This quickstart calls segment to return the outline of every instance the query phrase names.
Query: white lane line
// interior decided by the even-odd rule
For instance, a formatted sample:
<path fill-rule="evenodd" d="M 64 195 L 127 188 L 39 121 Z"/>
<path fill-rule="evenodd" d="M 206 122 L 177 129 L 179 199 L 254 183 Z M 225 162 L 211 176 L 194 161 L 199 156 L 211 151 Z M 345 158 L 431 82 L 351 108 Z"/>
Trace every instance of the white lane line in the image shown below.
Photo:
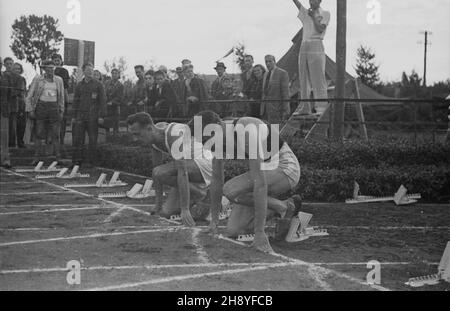
<path fill-rule="evenodd" d="M 47 242 L 64 241 L 80 239 L 86 239 L 103 237 L 114 236 L 130 235 L 139 234 L 151 233 L 162 232 L 174 232 L 178 230 L 182 230 L 184 228 L 178 228 L 159 229 L 149 230 L 134 231 L 126 232 L 120 232 L 104 233 L 100 233 L 89 235 L 85 235 L 68 237 L 64 237 L 45 239 L 33 240 L 21 241 L 2 243 L 0 243 L 0 247 L 20 245 L 29 244 L 43 243 Z"/>
<path fill-rule="evenodd" d="M 320 227 L 323 227 L 329 229 L 351 229 L 372 230 L 396 230 L 394 231 L 401 230 L 450 230 L 450 226 L 435 226 L 437 227 L 429 226 L 393 226 L 379 227 L 373 226 L 375 227 L 367 226 L 340 226 L 324 225 Z"/>
<path fill-rule="evenodd" d="M 87 230 L 99 230 L 106 229 L 110 230 L 131 229 L 149 229 L 172 228 L 179 228 L 180 226 L 155 225 L 153 226 L 118 226 L 110 227 L 103 225 L 104 226 L 86 227 L 79 227 L 76 229 Z M 46 231 L 62 229 L 63 228 L 57 228 L 47 227 L 45 228 L 0 228 L 0 231 Z M 207 226 L 198 226 L 194 228 L 203 229 L 210 228 Z M 225 226 L 218 226 L 218 228 L 223 228 L 224 230 Z M 183 229 L 191 229 L 187 227 Z"/>
<path fill-rule="evenodd" d="M 174 276 L 154 279 L 146 281 L 133 283 L 128 283 L 117 285 L 102 287 L 98 287 L 85 290 L 87 291 L 100 291 L 115 290 L 131 288 L 142 286 L 158 284 L 176 281 L 183 281 L 185 280 L 202 278 L 210 276 L 215 276 L 235 274 L 249 272 L 267 270 L 273 268 L 281 267 L 285 267 L 291 265 L 288 263 L 281 263 L 277 264 L 273 264 L 269 266 L 264 266 L 247 268 L 228 270 L 224 270 L 220 271 L 203 273 L 183 275 L 179 276 Z"/>
<path fill-rule="evenodd" d="M 120 266 L 101 266 L 85 267 L 81 267 L 81 270 L 89 271 L 104 270 L 132 270 L 143 269 L 150 270 L 180 268 L 209 268 L 232 267 L 248 267 L 269 266 L 275 263 L 267 262 L 269 263 L 211 263 L 189 264 L 178 264 L 156 265 L 142 265 Z M 0 274 L 11 274 L 34 273 L 59 272 L 66 272 L 70 270 L 66 267 L 57 267 L 53 268 L 38 268 L 28 269 L 6 270 L 0 270 Z"/>
<path fill-rule="evenodd" d="M 0 193 L 0 196 L 15 196 L 32 195 L 39 195 L 58 194 L 71 194 L 70 192 L 66 191 L 49 191 L 45 192 L 18 192 L 4 193 Z"/>
<path fill-rule="evenodd" d="M 201 233 L 201 229 L 199 228 L 193 228 L 192 231 L 192 241 L 195 247 L 196 247 L 196 251 L 198 255 L 198 258 L 201 263 L 209 263 L 209 257 L 207 253 L 201 244 L 199 240 L 199 234 Z"/>
<path fill-rule="evenodd" d="M 4 181 L 0 182 L 0 184 L 40 184 L 37 182 L 33 182 L 23 181 L 19 181 L 3 182 Z"/>
<path fill-rule="evenodd" d="M 80 207 L 91 206 L 95 203 L 86 203 L 84 204 L 26 204 L 22 205 L 18 204 L 0 204 L 0 208 L 32 208 L 37 207 L 35 208 L 44 207 Z M 145 204 L 141 205 L 129 205 L 127 206 L 134 207 L 151 207 L 155 205 L 153 204 L 149 204 L 143 205 Z"/>
<path fill-rule="evenodd" d="M 26 214 L 50 213 L 64 212 L 83 211 L 87 210 L 108 209 L 115 209 L 115 207 L 109 206 L 93 206 L 89 207 L 74 208 L 58 209 L 46 209 L 44 210 L 26 211 L 10 212 L 0 213 L 0 217 L 3 216 L 19 215 Z"/>
<path fill-rule="evenodd" d="M 332 291 L 333 289 L 331 287 L 324 279 L 326 276 L 326 275 L 319 267 L 313 266 L 308 266 L 307 270 L 309 275 L 310 275 L 321 288 L 322 290 L 327 291 Z"/>
<path fill-rule="evenodd" d="M 104 270 L 134 270 L 143 269 L 150 270 L 178 268 L 209 268 L 232 267 L 247 267 L 270 266 L 279 263 L 269 262 L 257 263 L 209 263 L 187 264 L 177 264 L 155 265 L 141 265 L 119 266 L 103 266 L 81 267 L 81 270 L 89 271 Z M 27 269 L 5 270 L 0 270 L 0 274 L 14 274 L 37 273 L 60 272 L 66 272 L 70 270 L 66 267 L 57 267 L 53 268 L 37 268 Z M 338 265 L 342 266 L 363 265 L 367 265 L 367 263 L 350 263 L 342 262 L 340 263 L 312 263 L 315 265 Z M 410 262 L 381 262 L 380 265 L 412 265 L 417 264 Z M 288 266 L 302 266 L 302 264 L 292 263 L 282 263 Z M 426 263 L 431 266 L 436 266 L 440 264 L 436 262 L 437 263 Z"/>
<path fill-rule="evenodd" d="M 321 271 L 322 275 L 333 274 L 338 277 L 346 279 L 350 281 L 361 285 L 370 287 L 376 289 L 380 291 L 389 291 L 391 290 L 387 288 L 382 286 L 373 284 L 369 284 L 361 280 L 340 272 L 326 268 L 318 266 L 312 263 L 307 262 L 297 259 L 293 258 L 277 253 L 271 253 L 271 255 L 288 261 L 290 262 L 308 266 L 309 267 L 315 267 L 320 270 L 314 270 L 317 271 Z"/>
<path fill-rule="evenodd" d="M 114 205 L 118 208 L 122 207 L 136 212 L 142 214 L 149 216 L 151 216 L 151 214 L 149 213 L 136 208 L 133 208 L 129 206 L 100 198 L 98 198 L 92 195 L 85 193 L 72 189 L 63 187 L 44 180 L 38 180 L 40 183 L 55 187 L 56 188 L 63 190 L 86 197 L 92 198 L 102 202 Z M 26 178 L 30 180 L 33 180 L 33 178 L 28 176 L 10 171 L 8 171 L 13 173 L 14 175 Z M 4 171 L 4 168 L 0 170 Z"/>

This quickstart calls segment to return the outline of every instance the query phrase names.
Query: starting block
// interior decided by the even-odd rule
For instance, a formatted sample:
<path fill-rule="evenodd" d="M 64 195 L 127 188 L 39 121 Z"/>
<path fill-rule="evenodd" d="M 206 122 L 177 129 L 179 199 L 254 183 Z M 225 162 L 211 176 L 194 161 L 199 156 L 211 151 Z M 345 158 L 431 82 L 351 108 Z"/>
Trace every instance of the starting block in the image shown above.
<path fill-rule="evenodd" d="M 244 235 L 239 235 L 237 239 L 235 239 L 239 242 L 253 242 L 255 237 L 255 234 L 248 234 Z M 267 237 L 274 237 L 274 233 L 271 231 L 266 232 Z"/>
<path fill-rule="evenodd" d="M 120 174 L 119 172 L 115 172 L 112 177 L 110 181 L 106 184 L 105 182 L 107 175 L 108 174 L 101 174 L 99 178 L 95 184 L 65 184 L 64 187 L 71 188 L 109 188 L 125 186 L 128 184 L 119 180 L 119 176 Z"/>
<path fill-rule="evenodd" d="M 34 178 L 39 179 L 47 179 L 58 178 L 65 179 L 84 178 L 88 178 L 91 176 L 88 174 L 82 174 L 78 172 L 79 170 L 79 166 L 74 166 L 72 170 L 69 175 L 66 175 L 69 169 L 68 168 L 64 168 L 60 170 L 58 174 L 46 175 L 38 175 Z"/>
<path fill-rule="evenodd" d="M 172 215 L 171 217 L 170 215 L 170 220 L 175 221 L 180 221 L 182 220 L 181 215 Z"/>
<path fill-rule="evenodd" d="M 58 162 L 56 161 L 52 162 L 50 166 L 48 168 L 44 169 L 43 168 L 44 162 L 40 161 L 36 166 L 34 169 L 16 169 L 15 172 L 22 173 L 39 173 L 54 172 L 58 172 L 62 170 L 60 169 L 58 169 L 57 166 Z"/>
<path fill-rule="evenodd" d="M 285 242 L 293 243 L 303 241 L 311 237 L 325 236 L 329 235 L 326 229 L 321 229 L 317 227 L 308 227 L 308 225 L 313 216 L 312 214 L 305 213 L 299 212 L 297 216 L 293 217 L 291 221 L 291 225 L 287 235 L 286 234 Z"/>
<path fill-rule="evenodd" d="M 405 284 L 412 287 L 421 287 L 425 285 L 436 285 L 443 281 L 450 283 L 450 242 L 448 242 L 446 246 L 445 250 L 438 267 L 438 273 L 436 274 L 418 277 L 414 278 L 410 278 Z"/>
<path fill-rule="evenodd" d="M 360 195 L 360 190 L 359 183 L 355 182 L 354 190 L 352 199 L 347 199 L 346 202 L 348 204 L 366 203 L 381 202 L 385 202 L 394 201 L 398 205 L 407 205 L 416 203 L 418 199 L 421 199 L 421 194 L 407 194 L 407 190 L 402 184 L 399 189 L 394 196 L 388 197 L 382 197 L 368 196 Z"/>
<path fill-rule="evenodd" d="M 155 196 L 155 192 L 152 188 L 153 184 L 153 180 L 146 180 L 146 181 L 144 185 L 140 184 L 136 184 L 127 192 L 109 193 L 105 193 L 99 194 L 98 198 L 123 198 L 142 199 Z"/>
<path fill-rule="evenodd" d="M 237 239 L 237 241 L 242 242 L 253 242 L 254 240 L 255 235 L 253 234 L 248 234 L 246 235 L 239 235 Z"/>

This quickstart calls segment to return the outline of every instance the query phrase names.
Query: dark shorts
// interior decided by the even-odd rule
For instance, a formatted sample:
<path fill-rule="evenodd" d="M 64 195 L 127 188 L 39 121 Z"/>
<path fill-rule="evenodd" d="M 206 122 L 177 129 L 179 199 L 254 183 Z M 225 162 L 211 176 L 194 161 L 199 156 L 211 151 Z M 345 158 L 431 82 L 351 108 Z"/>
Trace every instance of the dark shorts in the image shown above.
<path fill-rule="evenodd" d="M 46 139 L 47 128 L 50 133 L 57 135 L 59 132 L 60 117 L 59 110 L 59 106 L 57 102 L 53 103 L 54 102 L 44 102 L 38 101 L 35 111 L 36 121 L 36 132 L 37 138 L 42 139 Z"/>

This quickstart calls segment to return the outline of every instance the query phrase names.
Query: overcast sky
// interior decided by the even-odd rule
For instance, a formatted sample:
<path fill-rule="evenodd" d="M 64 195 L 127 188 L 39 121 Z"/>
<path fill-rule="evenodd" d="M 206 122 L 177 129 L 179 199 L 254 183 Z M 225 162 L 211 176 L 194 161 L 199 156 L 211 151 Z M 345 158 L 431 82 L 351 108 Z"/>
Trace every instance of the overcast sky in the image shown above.
<path fill-rule="evenodd" d="M 213 68 L 216 60 L 220 58 L 237 42 L 244 42 L 248 53 L 254 54 L 256 63 L 263 63 L 265 54 L 274 54 L 279 60 L 291 45 L 291 39 L 301 27 L 296 8 L 291 0 L 128 0 L 124 1 L 110 0 L 81 0 L 81 25 L 68 25 L 67 18 L 69 0 L 0 0 L 0 20 L 1 56 L 13 56 L 9 47 L 12 22 L 22 14 L 51 15 L 59 19 L 60 29 L 66 37 L 96 41 L 96 67 L 103 71 L 103 62 L 119 56 L 125 56 L 131 65 L 140 63 L 148 64 L 152 61 L 158 65 L 164 64 L 170 68 L 178 67 L 182 58 L 192 59 L 197 73 L 214 74 Z M 348 0 L 347 69 L 353 75 L 357 47 L 361 44 L 371 47 L 375 52 L 380 66 L 380 72 L 382 80 L 398 80 L 403 70 L 409 72 L 414 69 L 422 76 L 423 70 L 423 45 L 417 44 L 424 39 L 419 30 L 431 30 L 428 69 L 428 82 L 450 79 L 450 0 L 381 0 L 381 24 L 372 26 L 366 21 L 369 10 L 366 6 L 369 0 Z M 326 53 L 335 60 L 336 14 L 336 0 L 322 0 L 322 7 L 330 11 L 332 17 L 325 41 Z M 237 72 L 238 68 L 230 59 L 225 60 L 229 72 Z M 307 0 L 301 2 L 308 6 Z"/>

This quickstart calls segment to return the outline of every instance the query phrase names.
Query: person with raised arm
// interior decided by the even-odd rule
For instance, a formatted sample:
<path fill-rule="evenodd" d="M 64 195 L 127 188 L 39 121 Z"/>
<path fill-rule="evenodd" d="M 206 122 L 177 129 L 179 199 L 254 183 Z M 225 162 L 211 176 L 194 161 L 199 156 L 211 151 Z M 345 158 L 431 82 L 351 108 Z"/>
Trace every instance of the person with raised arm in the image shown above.
<path fill-rule="evenodd" d="M 298 17 L 301 21 L 303 25 L 303 34 L 302 43 L 300 48 L 299 61 L 299 69 L 300 95 L 301 99 L 310 99 L 311 90 L 315 99 L 325 99 L 328 97 L 327 90 L 327 83 L 325 75 L 326 57 L 323 42 L 330 19 L 330 12 L 322 9 L 320 5 L 322 0 L 309 0 L 310 8 L 308 9 L 301 4 L 299 0 L 293 0 L 299 11 Z M 311 102 L 301 102 L 294 114 L 297 115 L 308 115 L 312 113 Z M 316 110 L 323 113 L 329 104 L 321 101 Z"/>

